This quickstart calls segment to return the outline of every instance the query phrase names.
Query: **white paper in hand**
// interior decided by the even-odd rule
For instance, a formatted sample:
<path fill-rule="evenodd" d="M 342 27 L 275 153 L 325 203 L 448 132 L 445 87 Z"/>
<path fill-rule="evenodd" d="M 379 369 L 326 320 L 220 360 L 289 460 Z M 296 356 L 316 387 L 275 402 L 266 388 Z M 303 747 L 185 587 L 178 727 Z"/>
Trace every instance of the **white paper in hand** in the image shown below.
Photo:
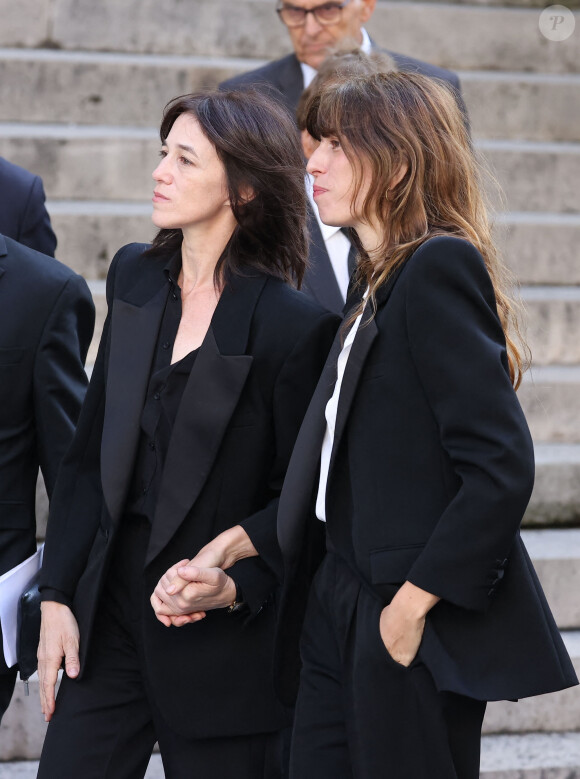
<path fill-rule="evenodd" d="M 36 553 L 0 577 L 0 622 L 2 629 L 4 659 L 8 667 L 15 665 L 17 661 L 16 647 L 18 604 L 20 596 L 27 588 L 30 582 L 41 566 L 43 546 Z"/>

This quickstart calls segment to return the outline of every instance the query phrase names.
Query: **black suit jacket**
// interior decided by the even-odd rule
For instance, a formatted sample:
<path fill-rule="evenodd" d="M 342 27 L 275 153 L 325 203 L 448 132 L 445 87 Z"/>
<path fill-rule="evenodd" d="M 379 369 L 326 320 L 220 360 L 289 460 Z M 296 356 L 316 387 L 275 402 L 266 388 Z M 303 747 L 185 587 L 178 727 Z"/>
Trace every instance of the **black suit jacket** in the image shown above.
<path fill-rule="evenodd" d="M 52 494 L 60 462 L 71 441 L 87 384 L 84 363 L 94 328 L 94 308 L 90 292 L 84 280 L 62 264 L 0 235 L 0 575 L 15 566 L 35 551 L 35 491 L 39 466 L 42 471 L 48 494 Z"/>
<path fill-rule="evenodd" d="M 1 157 L 0 158 L 0 233 L 44 254 L 54 256 L 57 243 L 45 205 L 45 195 L 41 178 Z"/>
<path fill-rule="evenodd" d="M 291 54 L 252 71 L 237 76 L 223 82 L 221 87 L 225 89 L 253 86 L 264 86 L 272 96 L 282 101 L 294 117 L 300 96 L 303 90 L 303 76 L 300 63 L 295 55 Z M 323 306 L 337 313 L 341 313 L 344 304 L 324 242 L 314 215 L 310 213 L 309 226 L 311 239 L 309 261 L 309 267 L 306 272 L 303 283 L 303 290 Z M 393 58 L 399 70 L 407 72 L 414 72 L 448 82 L 454 89 L 459 105 L 467 123 L 467 112 L 461 94 L 459 79 L 455 73 L 404 55 L 391 52 L 386 52 Z"/>
<path fill-rule="evenodd" d="M 428 615 L 420 656 L 432 673 L 438 688 L 485 700 L 518 698 L 553 691 L 578 682 L 518 531 L 532 489 L 534 469 L 532 444 L 524 417 L 509 379 L 505 345 L 492 285 L 480 253 L 465 240 L 437 236 L 421 246 L 377 296 L 377 315 L 361 326 L 353 344 L 342 385 L 327 490 L 328 534 L 370 587 L 386 602 L 406 579 L 443 599 Z M 324 408 L 333 388 L 340 342 L 337 338 L 309 409 L 293 453 L 279 507 L 278 536 L 284 559 L 286 578 L 278 646 L 284 696 L 290 700 L 296 680 L 297 657 L 292 640 L 298 634 L 307 580 L 314 566 L 302 554 L 321 530 L 312 510 L 321 443 L 325 428 Z"/>
<path fill-rule="evenodd" d="M 286 723 L 286 711 L 273 695 L 274 576 L 264 562 L 277 566 L 276 519 L 278 497 L 297 432 L 338 324 L 339 319 L 275 278 L 249 272 L 247 276 L 235 278 L 223 292 L 189 378 L 172 434 L 144 569 L 143 641 L 151 687 L 158 706 L 174 730 L 191 738 L 273 731 Z M 81 634 L 81 675 L 84 671 L 94 617 L 115 534 L 122 517 L 139 440 L 141 414 L 168 285 L 164 270 L 168 257 L 141 256 L 145 246 L 132 244 L 119 251 L 112 263 L 107 280 L 108 312 L 99 352 L 74 441 L 64 463 L 52 503 L 43 568 L 43 586 L 60 591 L 71 599 Z M 148 600 L 160 576 L 174 563 L 195 553 L 216 534 L 236 524 L 244 525 L 262 557 L 239 562 L 230 572 L 251 606 L 251 619 L 216 609 L 198 624 L 166 629 L 155 617 Z M 191 700 L 199 703 L 200 717 L 191 717 Z"/>

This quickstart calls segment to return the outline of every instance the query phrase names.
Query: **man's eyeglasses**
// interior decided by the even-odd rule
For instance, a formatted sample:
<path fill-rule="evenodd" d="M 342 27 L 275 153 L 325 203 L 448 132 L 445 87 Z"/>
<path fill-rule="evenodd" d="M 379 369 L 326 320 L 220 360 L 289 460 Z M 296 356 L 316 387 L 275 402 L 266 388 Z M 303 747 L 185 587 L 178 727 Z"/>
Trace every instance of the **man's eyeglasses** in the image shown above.
<path fill-rule="evenodd" d="M 341 18 L 343 8 L 351 2 L 351 0 L 346 0 L 341 3 L 330 2 L 307 9 L 284 3 L 279 4 L 276 10 L 284 24 L 289 28 L 305 26 L 307 14 L 312 13 L 317 22 L 322 26 L 332 25 L 338 22 Z"/>

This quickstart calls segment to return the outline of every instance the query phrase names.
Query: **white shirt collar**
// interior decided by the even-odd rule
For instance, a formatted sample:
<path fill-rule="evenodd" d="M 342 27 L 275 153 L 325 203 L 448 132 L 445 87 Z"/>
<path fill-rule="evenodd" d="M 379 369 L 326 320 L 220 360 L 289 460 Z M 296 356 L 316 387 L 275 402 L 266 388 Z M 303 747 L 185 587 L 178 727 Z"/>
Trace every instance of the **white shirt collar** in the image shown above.
<path fill-rule="evenodd" d="M 304 89 L 306 89 L 311 83 L 316 75 L 317 71 L 308 64 L 301 62 L 300 64 L 303 76 Z M 361 28 L 362 37 L 361 50 L 367 55 L 371 53 L 372 47 L 370 38 L 365 28 Z"/>

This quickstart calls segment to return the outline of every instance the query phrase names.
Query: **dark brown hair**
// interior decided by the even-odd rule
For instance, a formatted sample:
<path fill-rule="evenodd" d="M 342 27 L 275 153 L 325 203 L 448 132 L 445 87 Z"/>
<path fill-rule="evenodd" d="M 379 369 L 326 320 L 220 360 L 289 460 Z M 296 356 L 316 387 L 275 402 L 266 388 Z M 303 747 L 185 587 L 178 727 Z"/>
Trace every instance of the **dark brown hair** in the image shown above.
<path fill-rule="evenodd" d="M 213 145 L 225 169 L 229 200 L 237 225 L 216 267 L 215 278 L 216 286 L 221 287 L 232 276 L 250 268 L 278 277 L 300 286 L 306 266 L 308 251 L 308 239 L 306 229 L 306 200 L 303 157 L 294 122 L 287 110 L 273 99 L 255 90 L 209 91 L 177 97 L 166 106 L 160 129 L 160 142 L 164 143 L 178 117 L 187 113 L 197 120 L 202 131 Z M 180 249 L 183 238 L 181 229 L 160 229 L 153 241 L 151 253 L 174 252 Z"/>
<path fill-rule="evenodd" d="M 463 116 L 453 92 L 444 82 L 411 73 L 381 73 L 328 83 L 313 95 L 307 107 L 307 130 L 315 138 L 334 136 L 339 139 L 355 173 L 354 204 L 361 190 L 363 170 L 370 171 L 371 183 L 362 207 L 364 221 L 379 221 L 384 227 L 384 237 L 379 252 L 371 260 L 353 230 L 353 238 L 359 250 L 358 282 L 369 287 L 373 305 L 376 292 L 422 243 L 435 235 L 453 235 L 471 242 L 482 254 L 494 288 L 499 316 L 505 333 L 512 383 L 518 387 L 530 352 L 520 334 L 517 312 L 519 307 L 507 292 L 514 280 L 499 259 L 492 238 L 481 178 L 481 167 L 475 157 Z M 396 185 L 391 184 L 405 167 L 407 171 Z"/>

